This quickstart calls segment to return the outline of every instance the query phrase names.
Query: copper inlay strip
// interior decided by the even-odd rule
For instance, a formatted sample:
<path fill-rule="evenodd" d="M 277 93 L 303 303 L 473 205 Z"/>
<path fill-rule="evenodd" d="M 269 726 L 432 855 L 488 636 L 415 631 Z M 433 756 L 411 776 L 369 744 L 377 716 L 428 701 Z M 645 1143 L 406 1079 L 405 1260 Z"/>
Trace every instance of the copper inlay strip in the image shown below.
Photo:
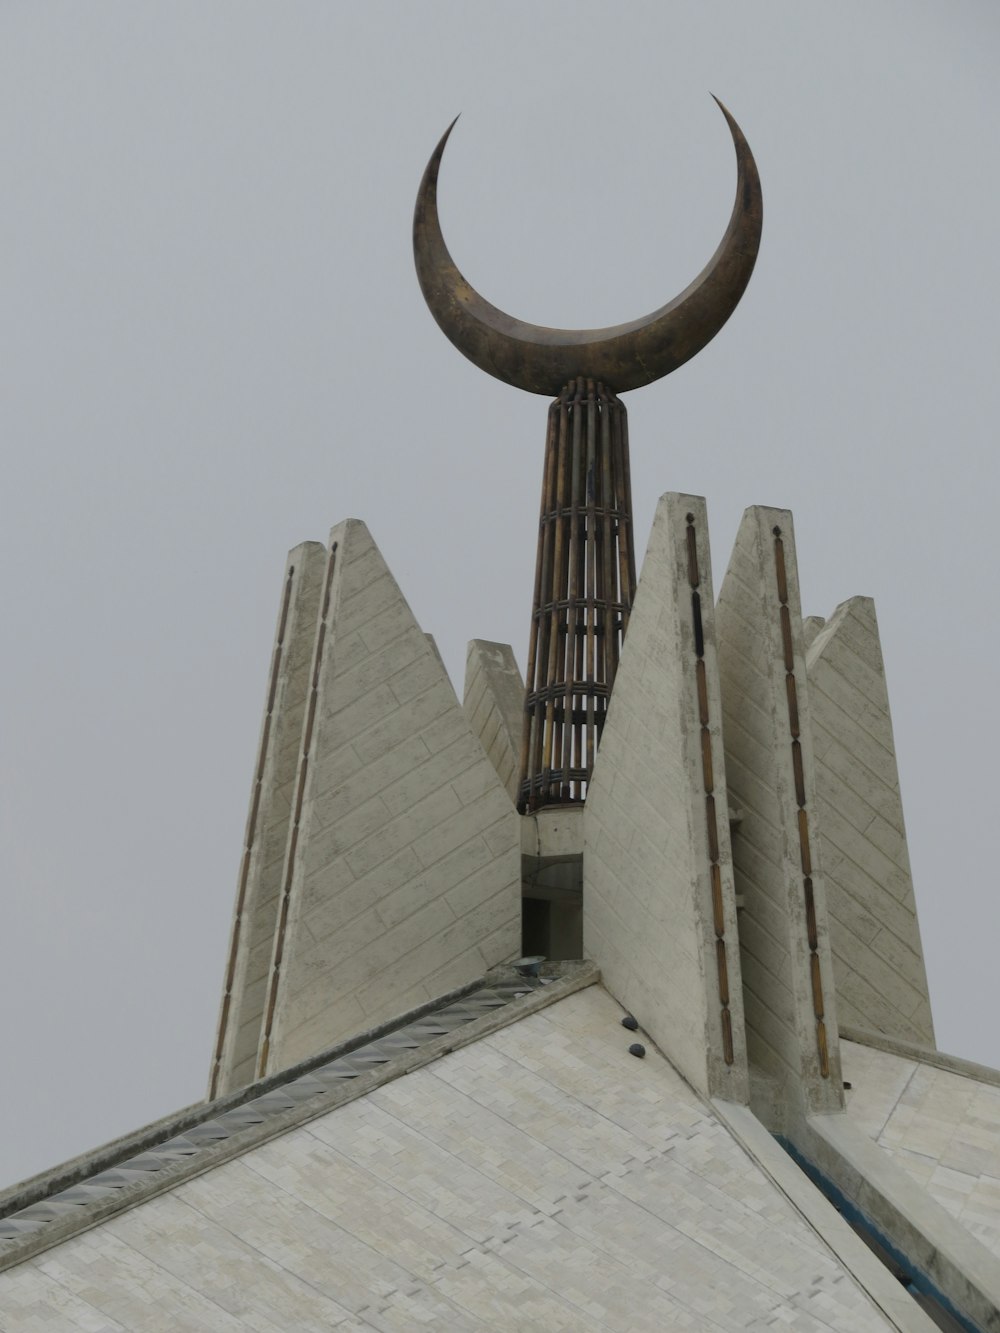
<path fill-rule="evenodd" d="M 796 797 L 797 803 L 800 807 L 804 807 L 806 802 L 802 753 L 799 741 L 797 739 L 792 742 L 791 748 Z"/>
<path fill-rule="evenodd" d="M 798 738 L 800 734 L 796 683 L 794 673 L 788 672 L 786 676 L 786 690 L 790 732 L 793 738 Z"/>
<path fill-rule="evenodd" d="M 696 692 L 701 729 L 700 736 L 705 804 L 713 919 L 716 941 L 716 956 L 724 1062 L 731 1065 L 734 1061 L 728 973 L 725 940 L 725 920 L 716 807 L 714 796 L 714 772 L 706 666 L 704 660 L 704 632 L 699 591 L 700 575 L 694 514 L 688 513 L 686 517 L 686 559 L 688 580 L 691 587 L 692 626 L 694 635 Z"/>
<path fill-rule="evenodd" d="M 810 876 L 812 872 L 809 840 L 808 819 L 805 809 L 800 809 L 797 816 L 800 845 L 802 871 L 804 876 Z"/>
<path fill-rule="evenodd" d="M 786 697 L 791 739 L 791 755 L 797 812 L 797 820 L 808 942 L 810 953 L 809 962 L 814 1014 L 817 1020 L 817 1044 L 821 1073 L 824 1078 L 830 1076 L 825 1027 L 823 1022 L 824 1006 L 813 884 L 811 878 L 812 870 L 803 758 L 800 740 L 800 726 L 790 610 L 788 604 L 788 584 L 784 549 L 780 528 L 774 527 L 774 558 L 784 665 L 786 672 Z"/>
<path fill-rule="evenodd" d="M 815 951 L 818 947 L 818 937 L 812 879 L 807 877 L 804 882 L 804 892 L 806 912 L 807 934 L 810 949 Z"/>
<path fill-rule="evenodd" d="M 721 879 L 721 870 L 718 864 L 712 864 L 711 869 L 711 879 L 714 927 L 717 937 L 723 937 L 725 930 L 724 914 Z"/>
<path fill-rule="evenodd" d="M 788 604 L 788 592 L 783 542 L 780 536 L 780 529 L 775 529 L 774 553 L 778 599 L 781 604 Z"/>
<path fill-rule="evenodd" d="M 720 1000 L 723 1006 L 728 1007 L 729 1003 L 729 990 L 725 943 L 720 937 L 716 942 L 717 965 L 718 969 Z"/>
<path fill-rule="evenodd" d="M 696 679 L 700 724 L 707 727 L 709 719 L 709 712 L 706 671 L 704 661 L 700 658 L 696 664 Z"/>
<path fill-rule="evenodd" d="M 695 529 L 689 518 L 686 534 L 687 542 L 687 565 L 689 585 L 693 588 L 697 588 L 700 582 L 698 564 Z"/>
<path fill-rule="evenodd" d="M 780 619 L 785 670 L 790 673 L 794 672 L 794 661 L 791 622 L 789 608 L 784 604 L 780 608 Z"/>
<path fill-rule="evenodd" d="M 825 1022 L 821 1019 L 817 1021 L 817 1042 L 821 1073 L 822 1077 L 829 1078 L 829 1060 Z"/>
<path fill-rule="evenodd" d="M 704 654 L 704 639 L 700 596 L 698 592 L 692 592 L 692 612 L 693 618 L 696 654 L 700 659 Z"/>
<path fill-rule="evenodd" d="M 717 862 L 719 858 L 719 849 L 715 803 L 713 795 L 707 795 L 706 800 L 706 817 L 708 833 L 708 845 L 710 861 Z"/>
<path fill-rule="evenodd" d="M 701 748 L 705 791 L 710 794 L 714 788 L 711 741 L 711 735 L 707 728 L 703 727 L 701 734 Z"/>
<path fill-rule="evenodd" d="M 811 976 L 814 1012 L 817 1018 L 824 1018 L 824 1000 L 821 980 L 819 958 L 817 952 L 812 952 L 810 956 Z"/>
<path fill-rule="evenodd" d="M 724 1007 L 721 1012 L 721 1018 L 723 1041 L 723 1048 L 725 1063 L 732 1065 L 734 1058 L 731 1016 L 728 1007 Z"/>

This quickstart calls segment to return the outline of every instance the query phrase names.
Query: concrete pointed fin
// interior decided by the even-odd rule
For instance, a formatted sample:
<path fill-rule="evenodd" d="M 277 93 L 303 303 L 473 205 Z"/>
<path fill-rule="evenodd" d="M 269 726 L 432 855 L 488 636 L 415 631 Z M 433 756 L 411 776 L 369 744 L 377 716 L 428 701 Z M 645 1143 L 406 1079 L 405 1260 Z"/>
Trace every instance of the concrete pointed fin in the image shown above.
<path fill-rule="evenodd" d="M 584 811 L 584 952 L 601 966 L 604 983 L 700 1092 L 741 1102 L 748 1096 L 737 926 L 722 745 L 711 570 L 705 504 L 701 497 L 667 494 L 659 500 Z"/>
<path fill-rule="evenodd" d="M 256 1059 L 261 1037 L 265 1000 L 282 888 L 282 875 L 312 661 L 316 624 L 327 561 L 326 547 L 320 542 L 304 542 L 292 550 L 287 558 L 267 684 L 262 725 L 253 777 L 218 1031 L 209 1085 L 210 1098 L 246 1085 L 256 1077 Z"/>
<path fill-rule="evenodd" d="M 422 631 L 364 523 L 349 519 L 332 530 L 313 638 L 296 772 L 257 1063 L 257 1075 L 274 1072 L 473 978 L 519 951 L 520 873 L 519 824 L 513 805 L 468 723 L 435 649 Z"/>
<path fill-rule="evenodd" d="M 812 642 L 806 657 L 824 873 L 826 882 L 840 1024 L 934 1047 L 931 1008 L 909 861 L 885 674 L 874 602 L 868 597 L 854 597 L 840 605 Z"/>
<path fill-rule="evenodd" d="M 518 792 L 521 735 L 524 712 L 524 683 L 510 645 L 475 638 L 468 643 L 463 706 L 470 724 L 495 768 L 505 788 L 516 803 Z"/>
<path fill-rule="evenodd" d="M 828 921 L 820 857 L 819 818 L 794 536 L 790 512 L 757 506 L 745 511 L 716 608 L 726 774 L 731 796 L 742 817 L 732 836 L 736 889 L 743 902 L 740 931 L 748 1051 L 751 1062 L 782 1083 L 808 1111 L 840 1110 L 843 1104 Z"/>

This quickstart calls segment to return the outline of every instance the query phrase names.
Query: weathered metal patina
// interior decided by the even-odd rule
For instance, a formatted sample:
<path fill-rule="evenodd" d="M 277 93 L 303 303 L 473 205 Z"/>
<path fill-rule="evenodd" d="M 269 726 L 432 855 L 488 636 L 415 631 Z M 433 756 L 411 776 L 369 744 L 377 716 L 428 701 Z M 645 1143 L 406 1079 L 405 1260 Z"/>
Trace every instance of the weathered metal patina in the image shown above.
<path fill-rule="evenodd" d="M 416 269 L 426 302 L 443 332 L 465 356 L 486 372 L 525 391 L 555 396 L 549 415 L 524 713 L 519 810 L 584 801 L 636 590 L 626 412 L 617 394 L 649 384 L 674 370 L 698 353 L 721 329 L 741 299 L 756 262 L 762 227 L 762 194 L 756 164 L 737 122 L 719 101 L 730 129 L 737 158 L 736 198 L 727 230 L 707 266 L 683 292 L 645 318 L 606 328 L 570 330 L 533 325 L 509 316 L 480 296 L 455 266 L 442 235 L 437 206 L 437 183 L 441 160 L 455 122 L 448 128 L 427 165 L 417 197 L 413 232 Z"/>
<path fill-rule="evenodd" d="M 418 277 L 427 304 L 444 333 L 462 353 L 488 374 L 530 392 L 554 396 L 577 377 L 592 378 L 619 394 L 648 384 L 678 368 L 700 351 L 723 326 L 739 302 L 753 270 L 758 251 L 762 222 L 762 196 L 757 168 L 741 129 L 725 107 L 719 102 L 732 134 L 738 167 L 736 197 L 729 225 L 716 251 L 698 277 L 676 297 L 647 316 L 618 326 L 578 330 L 549 328 L 518 320 L 489 303 L 468 283 L 451 258 L 440 227 L 437 204 L 437 181 L 442 156 L 455 122 L 446 131 L 429 162 L 418 193 L 414 221 L 414 252 Z"/>

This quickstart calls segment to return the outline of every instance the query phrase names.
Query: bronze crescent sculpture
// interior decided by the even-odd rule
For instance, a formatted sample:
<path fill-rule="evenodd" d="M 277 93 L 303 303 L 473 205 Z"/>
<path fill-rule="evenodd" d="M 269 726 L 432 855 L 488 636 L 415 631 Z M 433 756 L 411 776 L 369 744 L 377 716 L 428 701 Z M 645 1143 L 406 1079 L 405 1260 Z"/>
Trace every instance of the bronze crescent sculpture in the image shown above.
<path fill-rule="evenodd" d="M 754 159 L 738 124 L 719 101 L 733 137 L 738 169 L 736 197 L 726 234 L 701 274 L 678 296 L 645 318 L 605 329 L 563 330 L 533 325 L 505 314 L 480 296 L 455 266 L 440 230 L 436 182 L 452 122 L 426 167 L 417 198 L 413 231 L 416 268 L 423 295 L 439 326 L 457 349 L 485 372 L 526 391 L 553 396 L 548 412 L 532 618 L 528 650 L 517 801 L 521 813 L 585 801 L 637 589 L 626 409 L 618 394 L 653 382 L 691 359 L 713 338 L 737 306 L 754 269 L 762 226 L 761 187 Z M 691 614 L 698 643 L 700 609 L 695 556 Z"/>
<path fill-rule="evenodd" d="M 618 393 L 638 388 L 666 375 L 694 356 L 713 338 L 735 309 L 751 276 L 757 256 L 762 224 L 762 195 L 755 161 L 739 126 L 723 104 L 715 99 L 727 120 L 734 143 L 738 170 L 736 196 L 730 222 L 717 250 L 699 276 L 680 295 L 642 319 L 606 328 L 571 330 L 544 327 L 518 320 L 490 304 L 468 283 L 452 259 L 442 235 L 437 208 L 437 182 L 442 155 L 455 122 L 447 129 L 428 163 L 417 196 L 413 232 L 416 269 L 425 300 L 442 331 L 463 354 L 483 370 L 508 383 L 531 392 L 555 396 L 575 377 L 591 378 Z"/>

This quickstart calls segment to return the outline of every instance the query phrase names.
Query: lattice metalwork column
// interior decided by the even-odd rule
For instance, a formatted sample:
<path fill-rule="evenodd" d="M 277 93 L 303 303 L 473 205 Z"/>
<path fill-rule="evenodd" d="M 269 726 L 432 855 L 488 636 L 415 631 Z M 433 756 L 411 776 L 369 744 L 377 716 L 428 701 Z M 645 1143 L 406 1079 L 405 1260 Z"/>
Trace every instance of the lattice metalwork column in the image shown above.
<path fill-rule="evenodd" d="M 582 377 L 567 384 L 549 409 L 526 689 L 519 800 L 521 812 L 552 805 L 584 801 L 636 588 L 626 410 L 621 401 L 600 383 Z"/>

